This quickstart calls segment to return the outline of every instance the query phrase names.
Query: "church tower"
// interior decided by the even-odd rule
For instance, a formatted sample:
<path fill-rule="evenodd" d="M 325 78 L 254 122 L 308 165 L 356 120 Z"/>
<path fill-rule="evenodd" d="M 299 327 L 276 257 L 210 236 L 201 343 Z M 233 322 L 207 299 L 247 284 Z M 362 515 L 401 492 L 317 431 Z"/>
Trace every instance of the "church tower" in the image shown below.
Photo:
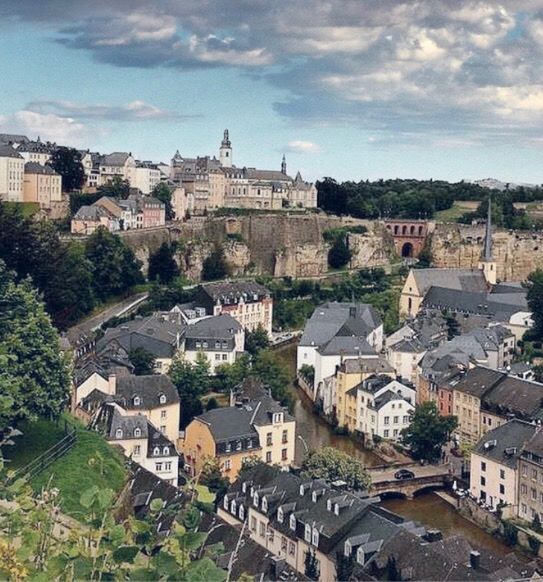
<path fill-rule="evenodd" d="M 478 268 L 482 270 L 486 280 L 489 285 L 495 285 L 497 282 L 496 263 L 493 259 L 492 254 L 492 236 L 491 213 L 491 198 L 489 195 L 488 204 L 488 208 L 483 254 L 479 262 Z"/>
<path fill-rule="evenodd" d="M 229 133 L 228 129 L 224 129 L 224 136 L 220 146 L 219 155 L 220 164 L 224 167 L 232 167 L 232 148 L 231 143 L 229 139 Z"/>
<path fill-rule="evenodd" d="M 283 154 L 281 166 L 281 173 L 286 175 L 287 173 L 287 169 L 286 158 L 284 154 Z"/>

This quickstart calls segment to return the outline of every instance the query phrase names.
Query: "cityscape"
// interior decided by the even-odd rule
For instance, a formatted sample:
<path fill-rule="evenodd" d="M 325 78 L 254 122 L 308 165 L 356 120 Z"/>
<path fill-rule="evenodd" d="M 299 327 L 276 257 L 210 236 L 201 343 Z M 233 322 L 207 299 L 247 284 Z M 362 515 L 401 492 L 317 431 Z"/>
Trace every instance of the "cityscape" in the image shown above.
<path fill-rule="evenodd" d="M 179 580 L 185 582 L 519 581 L 543 579 L 543 188 L 540 162 L 542 9 L 537 3 L 450 3 L 358 2 L 279 3 L 275 6 L 172 3 L 37 3 L 29 0 L 14 6 L 0 1 L 5 79 L 11 88 L 0 110 L 0 579 L 5 580 Z M 49 78 L 35 68 L 44 56 L 54 66 Z"/>

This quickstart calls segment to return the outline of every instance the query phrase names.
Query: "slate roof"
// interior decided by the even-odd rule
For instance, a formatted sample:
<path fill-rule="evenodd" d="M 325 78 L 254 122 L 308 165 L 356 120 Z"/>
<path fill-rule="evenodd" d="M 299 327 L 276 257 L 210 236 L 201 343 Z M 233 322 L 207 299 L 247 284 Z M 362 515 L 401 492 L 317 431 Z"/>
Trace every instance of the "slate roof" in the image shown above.
<path fill-rule="evenodd" d="M 124 152 L 112 152 L 114 153 L 103 155 L 101 161 L 101 165 L 106 166 L 124 166 L 127 160 L 131 154 Z"/>
<path fill-rule="evenodd" d="M 489 390 L 493 387 L 502 379 L 504 375 L 497 371 L 482 367 L 474 367 L 463 374 L 459 375 L 448 383 L 451 388 L 460 392 L 468 394 L 479 398 L 483 398 Z"/>
<path fill-rule="evenodd" d="M 28 141 L 22 143 L 18 146 L 17 151 L 21 152 L 36 153 L 45 153 L 49 154 L 53 151 L 55 144 L 40 142 L 42 141 Z"/>
<path fill-rule="evenodd" d="M 206 338 L 215 339 L 232 339 L 237 333 L 243 329 L 240 323 L 233 318 L 228 314 L 222 314 L 217 316 L 209 317 L 190 325 L 186 328 L 185 337 L 188 339 L 202 339 Z"/>
<path fill-rule="evenodd" d="M 286 181 L 291 182 L 292 178 L 286 174 L 285 174 L 280 171 L 272 170 L 263 170 L 252 168 L 244 168 L 245 178 L 252 180 L 275 181 L 279 182 Z"/>
<path fill-rule="evenodd" d="M 98 220 L 102 217 L 115 218 L 105 207 L 94 205 L 84 205 L 80 207 L 74 216 L 74 219 L 85 220 Z"/>
<path fill-rule="evenodd" d="M 118 405 L 113 402 L 105 402 L 99 409 L 89 427 L 100 432 L 110 441 L 147 438 L 148 436 L 148 422 L 146 417 L 142 415 L 123 415 Z M 122 431 L 121 436 L 117 436 L 117 429 Z M 135 433 L 137 428 L 140 432 L 138 437 Z"/>
<path fill-rule="evenodd" d="M 21 155 L 10 145 L 0 143 L 0 157 L 7 157 L 14 158 L 23 159 Z"/>
<path fill-rule="evenodd" d="M 456 269 L 429 268 L 425 269 L 414 269 L 412 270 L 419 292 L 424 295 L 431 287 L 442 287 L 448 289 L 459 290 L 469 292 L 486 292 L 487 288 L 487 283 L 481 270 L 477 269 Z"/>
<path fill-rule="evenodd" d="M 391 366 L 389 362 L 382 357 L 376 358 L 354 359 L 353 358 L 345 360 L 340 366 L 340 371 L 348 374 L 357 373 L 365 373 L 369 374 L 373 373 L 377 374 L 388 373 L 394 373 L 395 369 Z"/>
<path fill-rule="evenodd" d="M 320 346 L 331 340 L 341 330 L 341 335 L 367 335 L 380 326 L 382 322 L 378 314 L 373 307 L 367 304 L 345 303 L 329 302 L 315 308 L 313 314 L 306 323 L 299 346 Z"/>
<path fill-rule="evenodd" d="M 537 432 L 538 426 L 517 419 L 513 419 L 504 424 L 487 432 L 476 445 L 473 452 L 490 460 L 497 462 L 510 468 L 516 468 L 518 459 L 525 443 Z M 494 440 L 496 444 L 491 444 Z"/>
<path fill-rule="evenodd" d="M 168 376 L 161 374 L 136 376 L 132 375 L 118 377 L 116 381 L 116 395 L 122 398 L 124 403 L 123 407 L 129 410 L 135 410 L 139 409 L 146 410 L 179 403 L 179 396 L 177 390 Z M 140 405 L 134 405 L 134 399 L 136 396 L 140 398 Z M 160 402 L 160 395 L 166 396 L 166 402 L 162 404 Z"/>
<path fill-rule="evenodd" d="M 233 281 L 231 282 L 219 282 L 203 284 L 199 286 L 199 290 L 203 292 L 207 295 L 215 302 L 220 301 L 222 302 L 226 299 L 231 299 L 238 300 L 246 295 L 245 301 L 252 301 L 252 296 L 256 295 L 260 298 L 271 295 L 269 290 L 262 285 L 253 281 Z"/>
<path fill-rule="evenodd" d="M 377 357 L 377 353 L 373 347 L 363 337 L 340 336 L 336 336 L 319 348 L 318 351 L 323 356 L 335 355 L 354 356 L 358 355 L 373 356 Z"/>
<path fill-rule="evenodd" d="M 36 162 L 26 162 L 24 169 L 25 174 L 37 174 L 58 176 L 60 175 L 48 164 L 42 165 Z"/>
<path fill-rule="evenodd" d="M 24 135 L 20 134 L 14 134 L 0 133 L 0 144 L 23 143 L 25 143 L 29 141 L 28 137 Z"/>

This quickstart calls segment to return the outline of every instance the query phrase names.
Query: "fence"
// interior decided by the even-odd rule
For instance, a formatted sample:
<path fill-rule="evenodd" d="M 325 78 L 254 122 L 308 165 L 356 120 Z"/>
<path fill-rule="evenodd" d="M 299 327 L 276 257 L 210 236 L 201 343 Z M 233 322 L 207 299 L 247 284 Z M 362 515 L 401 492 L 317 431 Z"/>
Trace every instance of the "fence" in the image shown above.
<path fill-rule="evenodd" d="M 19 478 L 23 478 L 30 479 L 38 475 L 51 465 L 55 461 L 64 455 L 73 448 L 77 440 L 77 431 L 72 427 L 70 431 L 59 441 L 50 448 L 25 466 L 18 469 L 11 478 L 12 481 Z"/>

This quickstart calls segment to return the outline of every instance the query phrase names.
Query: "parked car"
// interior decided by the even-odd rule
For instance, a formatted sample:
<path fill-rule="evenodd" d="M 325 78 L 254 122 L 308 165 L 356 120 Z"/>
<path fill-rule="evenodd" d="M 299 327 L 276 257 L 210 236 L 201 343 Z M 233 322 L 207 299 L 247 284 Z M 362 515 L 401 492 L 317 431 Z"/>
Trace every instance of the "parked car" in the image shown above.
<path fill-rule="evenodd" d="M 415 474 L 411 471 L 406 469 L 401 469 L 394 474 L 395 479 L 402 480 L 415 478 Z"/>

